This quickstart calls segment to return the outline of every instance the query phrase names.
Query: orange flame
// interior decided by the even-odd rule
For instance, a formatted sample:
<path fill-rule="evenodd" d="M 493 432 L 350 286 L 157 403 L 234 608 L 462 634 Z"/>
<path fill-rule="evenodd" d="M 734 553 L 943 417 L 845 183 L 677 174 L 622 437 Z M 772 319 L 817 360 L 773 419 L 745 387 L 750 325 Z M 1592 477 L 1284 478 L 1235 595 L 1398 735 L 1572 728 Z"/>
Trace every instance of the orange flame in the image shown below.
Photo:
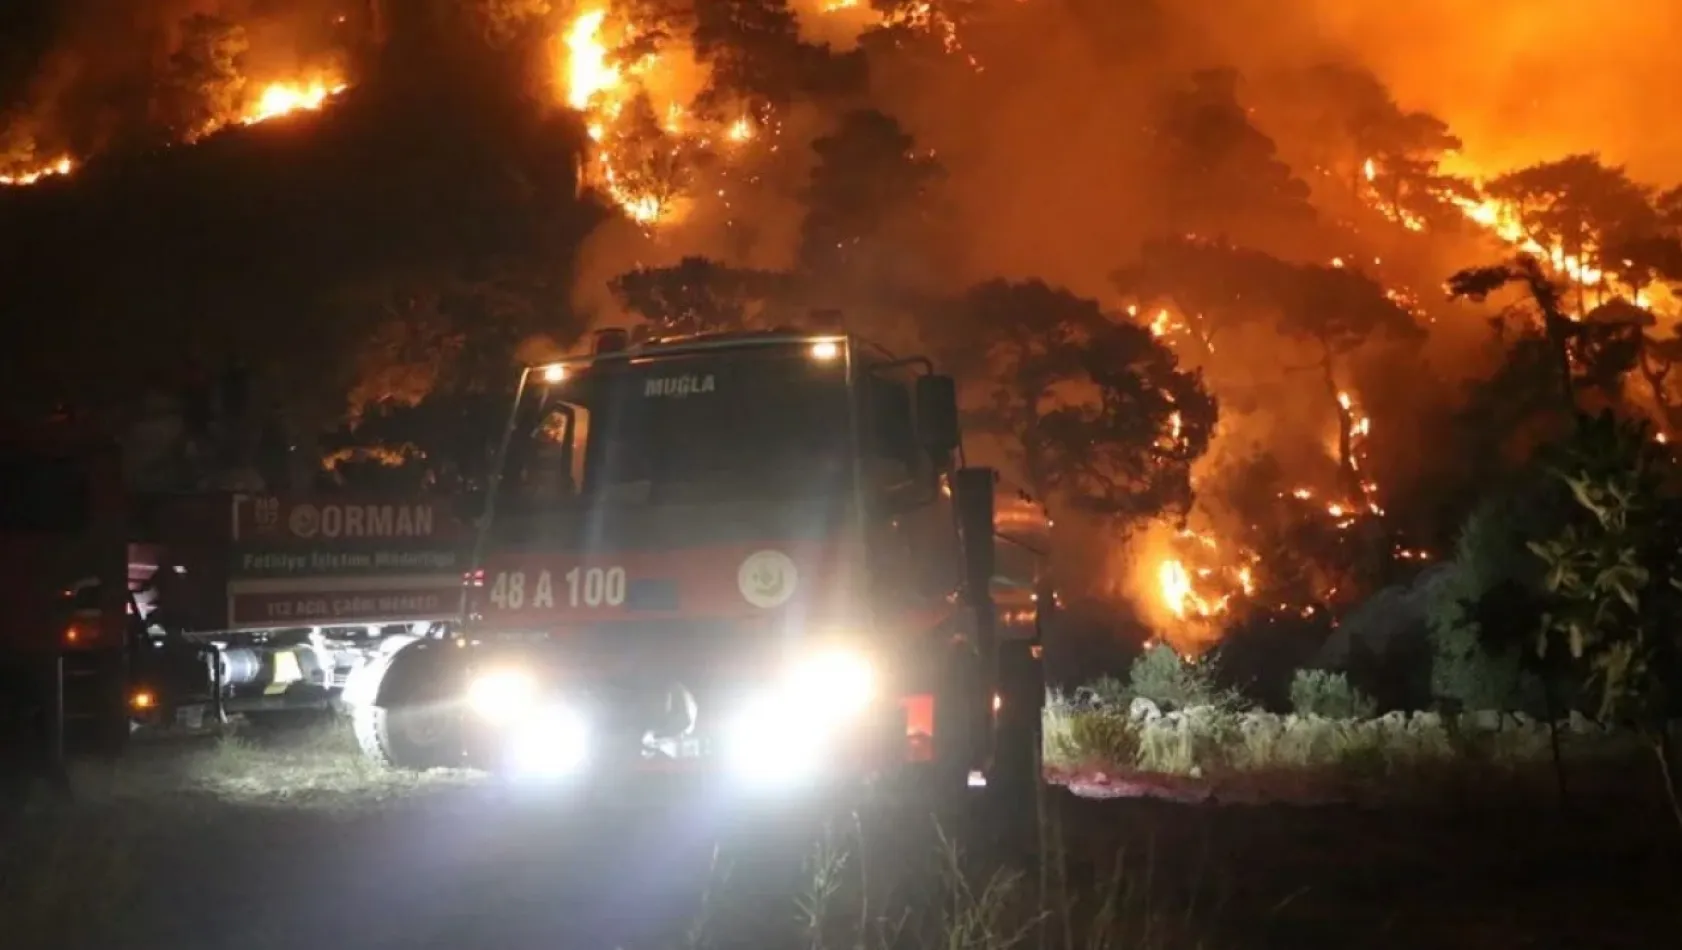
<path fill-rule="evenodd" d="M 318 111 L 333 97 L 348 89 L 348 84 L 333 80 L 318 79 L 305 83 L 274 82 L 265 86 L 257 99 L 238 120 L 240 124 L 251 125 L 301 111 Z"/>
<path fill-rule="evenodd" d="M 67 175 L 74 171 L 76 166 L 75 162 L 69 157 L 62 157 L 52 163 L 9 174 L 0 174 L 0 186 L 25 186 L 34 184 L 46 178 Z"/>

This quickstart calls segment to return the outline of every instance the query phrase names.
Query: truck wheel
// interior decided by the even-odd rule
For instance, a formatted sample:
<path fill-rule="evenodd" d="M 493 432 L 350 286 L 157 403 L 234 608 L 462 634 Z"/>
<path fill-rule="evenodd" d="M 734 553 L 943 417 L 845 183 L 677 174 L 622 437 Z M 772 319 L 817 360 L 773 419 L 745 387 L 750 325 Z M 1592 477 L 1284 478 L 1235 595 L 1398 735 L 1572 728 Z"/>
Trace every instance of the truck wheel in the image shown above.
<path fill-rule="evenodd" d="M 352 725 L 359 749 L 366 758 L 388 768 L 410 771 L 421 771 L 460 765 L 450 753 L 449 731 L 443 716 L 422 708 L 363 705 L 352 709 Z"/>

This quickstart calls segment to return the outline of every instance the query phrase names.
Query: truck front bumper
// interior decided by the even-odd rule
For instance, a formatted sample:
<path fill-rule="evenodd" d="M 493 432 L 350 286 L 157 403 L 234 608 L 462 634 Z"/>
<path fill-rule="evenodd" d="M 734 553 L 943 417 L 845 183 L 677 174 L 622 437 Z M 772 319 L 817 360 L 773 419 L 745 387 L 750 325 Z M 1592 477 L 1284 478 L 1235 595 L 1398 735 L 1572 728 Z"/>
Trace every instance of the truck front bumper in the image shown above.
<path fill-rule="evenodd" d="M 865 777 L 904 757 L 895 739 L 898 710 L 869 707 L 833 717 L 800 710 L 774 698 L 754 697 L 699 715 L 693 733 L 676 738 L 656 738 L 618 728 L 613 711 L 555 694 L 494 718 L 468 711 L 467 744 L 470 763 L 525 782 L 663 781 L 667 778 L 770 792 L 820 788 Z"/>

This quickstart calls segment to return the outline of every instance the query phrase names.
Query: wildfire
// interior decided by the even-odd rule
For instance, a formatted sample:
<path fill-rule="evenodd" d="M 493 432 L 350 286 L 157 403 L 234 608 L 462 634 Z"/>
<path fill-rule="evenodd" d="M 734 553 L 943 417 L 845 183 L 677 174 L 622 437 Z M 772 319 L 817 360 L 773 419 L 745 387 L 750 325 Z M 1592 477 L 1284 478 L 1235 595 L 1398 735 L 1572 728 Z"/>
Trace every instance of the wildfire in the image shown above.
<path fill-rule="evenodd" d="M 1163 638 L 1182 651 L 1217 641 L 1221 624 L 1239 604 L 1256 592 L 1260 558 L 1255 553 L 1218 541 L 1212 532 L 1158 522 L 1147 526 L 1130 546 L 1130 554 L 1116 553 L 1116 558 L 1128 558 L 1124 568 L 1118 560 L 1118 577 L 1125 577 L 1124 587 L 1141 611 L 1142 618 Z"/>
<path fill-rule="evenodd" d="M 68 157 L 63 157 L 49 164 L 10 174 L 0 174 L 0 186 L 24 186 L 34 184 L 46 178 L 67 175 L 74 171 L 76 164 Z"/>
<path fill-rule="evenodd" d="M 347 83 L 325 80 L 316 80 L 306 83 L 273 82 L 265 86 L 255 101 L 238 120 L 240 124 L 251 125 L 301 111 L 318 111 L 333 97 L 345 91 L 348 87 Z"/>
<path fill-rule="evenodd" d="M 567 53 L 566 88 L 567 102 L 574 109 L 585 111 L 596 97 L 620 87 L 622 79 L 620 70 L 607 64 L 607 50 L 601 39 L 601 31 L 608 11 L 604 8 L 581 13 L 563 35 L 563 42 Z"/>
<path fill-rule="evenodd" d="M 1458 209 L 1464 217 L 1513 250 L 1527 253 L 1547 261 L 1555 271 L 1572 283 L 1583 286 L 1599 286 L 1606 277 L 1602 270 L 1587 262 L 1582 255 L 1567 253 L 1562 247 L 1545 245 L 1526 231 L 1518 207 L 1483 195 L 1484 181 L 1472 182 L 1477 198 L 1453 192 L 1438 192 L 1437 199 Z M 1378 168 L 1374 159 L 1369 157 L 1363 162 L 1363 177 L 1369 186 L 1366 198 L 1374 207 L 1391 220 L 1413 231 L 1420 232 L 1426 230 L 1426 223 L 1416 215 L 1382 201 L 1370 188 L 1377 178 Z M 1637 305 L 1646 305 L 1643 295 L 1637 294 Z"/>
<path fill-rule="evenodd" d="M 583 116 L 586 132 L 596 146 L 585 175 L 591 184 L 629 219 L 648 228 L 675 224 L 697 199 L 717 200 L 721 208 L 733 207 L 728 188 L 695 186 L 688 170 L 722 155 L 728 161 L 742 153 L 733 151 L 765 139 L 765 150 L 775 153 L 780 124 L 760 103 L 750 112 L 725 121 L 699 115 L 674 89 L 702 85 L 689 82 L 696 67 L 683 39 L 660 36 L 630 17 L 634 7 L 609 0 L 594 0 L 564 23 L 555 37 L 557 98 Z M 946 51 L 967 57 L 958 42 L 955 24 L 926 2 L 912 4 L 885 15 L 862 0 L 823 0 L 805 8 L 807 15 L 843 14 L 860 28 L 901 27 L 938 36 Z M 652 104 L 657 121 L 650 128 L 641 101 Z"/>
<path fill-rule="evenodd" d="M 335 97 L 349 88 L 349 84 L 336 79 L 320 78 L 314 80 L 290 82 L 272 82 L 262 87 L 261 91 L 240 114 L 232 118 L 212 121 L 196 132 L 187 136 L 188 141 L 196 140 L 231 124 L 249 126 L 291 114 L 322 109 Z M 70 175 L 80 164 L 70 156 L 63 156 L 48 164 L 0 175 L 0 186 L 28 186 L 49 178 Z"/>

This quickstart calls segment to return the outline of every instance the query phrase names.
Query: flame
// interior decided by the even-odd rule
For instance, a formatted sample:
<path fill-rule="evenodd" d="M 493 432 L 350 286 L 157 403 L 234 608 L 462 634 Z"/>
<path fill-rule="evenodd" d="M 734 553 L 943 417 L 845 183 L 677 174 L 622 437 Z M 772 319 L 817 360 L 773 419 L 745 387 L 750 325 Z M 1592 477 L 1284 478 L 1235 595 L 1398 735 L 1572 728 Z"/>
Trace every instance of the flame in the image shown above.
<path fill-rule="evenodd" d="M 586 110 L 597 96 L 609 93 L 621 86 L 622 76 L 620 69 L 607 64 L 607 50 L 601 39 L 601 30 L 608 12 L 605 8 L 582 12 L 562 35 L 567 54 L 566 87 L 567 102 L 573 109 Z"/>
<path fill-rule="evenodd" d="M 34 184 L 46 178 L 68 175 L 76 169 L 76 163 L 67 156 L 48 164 L 9 174 L 0 174 L 0 186 L 25 186 Z"/>
<path fill-rule="evenodd" d="M 303 111 L 320 111 L 335 97 L 350 88 L 348 83 L 336 77 L 323 76 L 308 80 L 269 82 L 238 115 L 210 120 L 202 127 L 186 136 L 188 141 L 194 141 L 232 124 L 249 126 Z M 47 178 L 71 175 L 79 166 L 79 162 L 69 156 L 63 156 L 50 163 L 0 175 L 0 186 L 31 186 Z"/>
<path fill-rule="evenodd" d="M 1516 251 L 1531 254 L 1549 263 L 1552 268 L 1573 284 L 1591 287 L 1602 284 L 1606 275 L 1579 255 L 1567 253 L 1562 247 L 1545 245 L 1526 231 L 1517 206 L 1483 195 L 1485 181 L 1475 179 L 1472 183 L 1478 198 L 1447 191 L 1437 191 L 1433 197 L 1458 210 L 1466 220 L 1476 224 L 1492 237 Z M 1410 230 L 1418 232 L 1426 230 L 1426 223 L 1415 215 L 1388 205 L 1370 187 L 1377 177 L 1378 167 L 1374 159 L 1370 157 L 1363 162 L 1363 177 L 1368 186 L 1363 197 L 1384 216 Z"/>
<path fill-rule="evenodd" d="M 251 125 L 301 111 L 318 111 L 333 97 L 348 89 L 348 84 L 334 80 L 318 79 L 305 83 L 274 82 L 265 86 L 257 99 L 238 120 L 240 124 Z"/>
<path fill-rule="evenodd" d="M 694 187 L 683 170 L 692 156 L 724 160 L 727 178 L 730 162 L 748 153 L 745 146 L 765 139 L 764 150 L 774 152 L 780 125 L 764 104 L 756 104 L 752 112 L 725 121 L 702 117 L 686 102 L 673 99 L 672 87 L 690 85 L 681 78 L 697 69 L 692 56 L 680 55 L 683 41 L 664 39 L 631 16 L 634 6 L 605 0 L 589 0 L 561 26 L 555 40 L 557 98 L 582 115 L 587 134 L 595 146 L 586 171 L 587 181 L 631 220 L 649 228 L 677 223 L 696 201 L 716 199 L 725 210 L 733 206 L 727 189 L 716 186 Z M 967 57 L 958 41 L 955 24 L 925 0 L 884 15 L 862 0 L 822 0 L 804 8 L 808 15 L 844 14 L 860 28 L 902 27 L 937 36 L 947 51 Z M 662 102 L 655 111 L 663 138 L 657 141 L 629 119 L 639 112 L 629 108 L 643 96 Z M 629 62 L 626 51 L 658 38 L 661 42 Z"/>
<path fill-rule="evenodd" d="M 1130 558 L 1125 568 L 1118 562 L 1125 591 L 1137 605 L 1144 620 L 1164 639 L 1183 651 L 1218 641 L 1221 625 L 1238 606 L 1257 591 L 1259 557 L 1252 552 L 1218 541 L 1212 532 L 1156 522 L 1146 526 L 1130 546 L 1130 553 L 1116 552 L 1113 557 Z"/>

